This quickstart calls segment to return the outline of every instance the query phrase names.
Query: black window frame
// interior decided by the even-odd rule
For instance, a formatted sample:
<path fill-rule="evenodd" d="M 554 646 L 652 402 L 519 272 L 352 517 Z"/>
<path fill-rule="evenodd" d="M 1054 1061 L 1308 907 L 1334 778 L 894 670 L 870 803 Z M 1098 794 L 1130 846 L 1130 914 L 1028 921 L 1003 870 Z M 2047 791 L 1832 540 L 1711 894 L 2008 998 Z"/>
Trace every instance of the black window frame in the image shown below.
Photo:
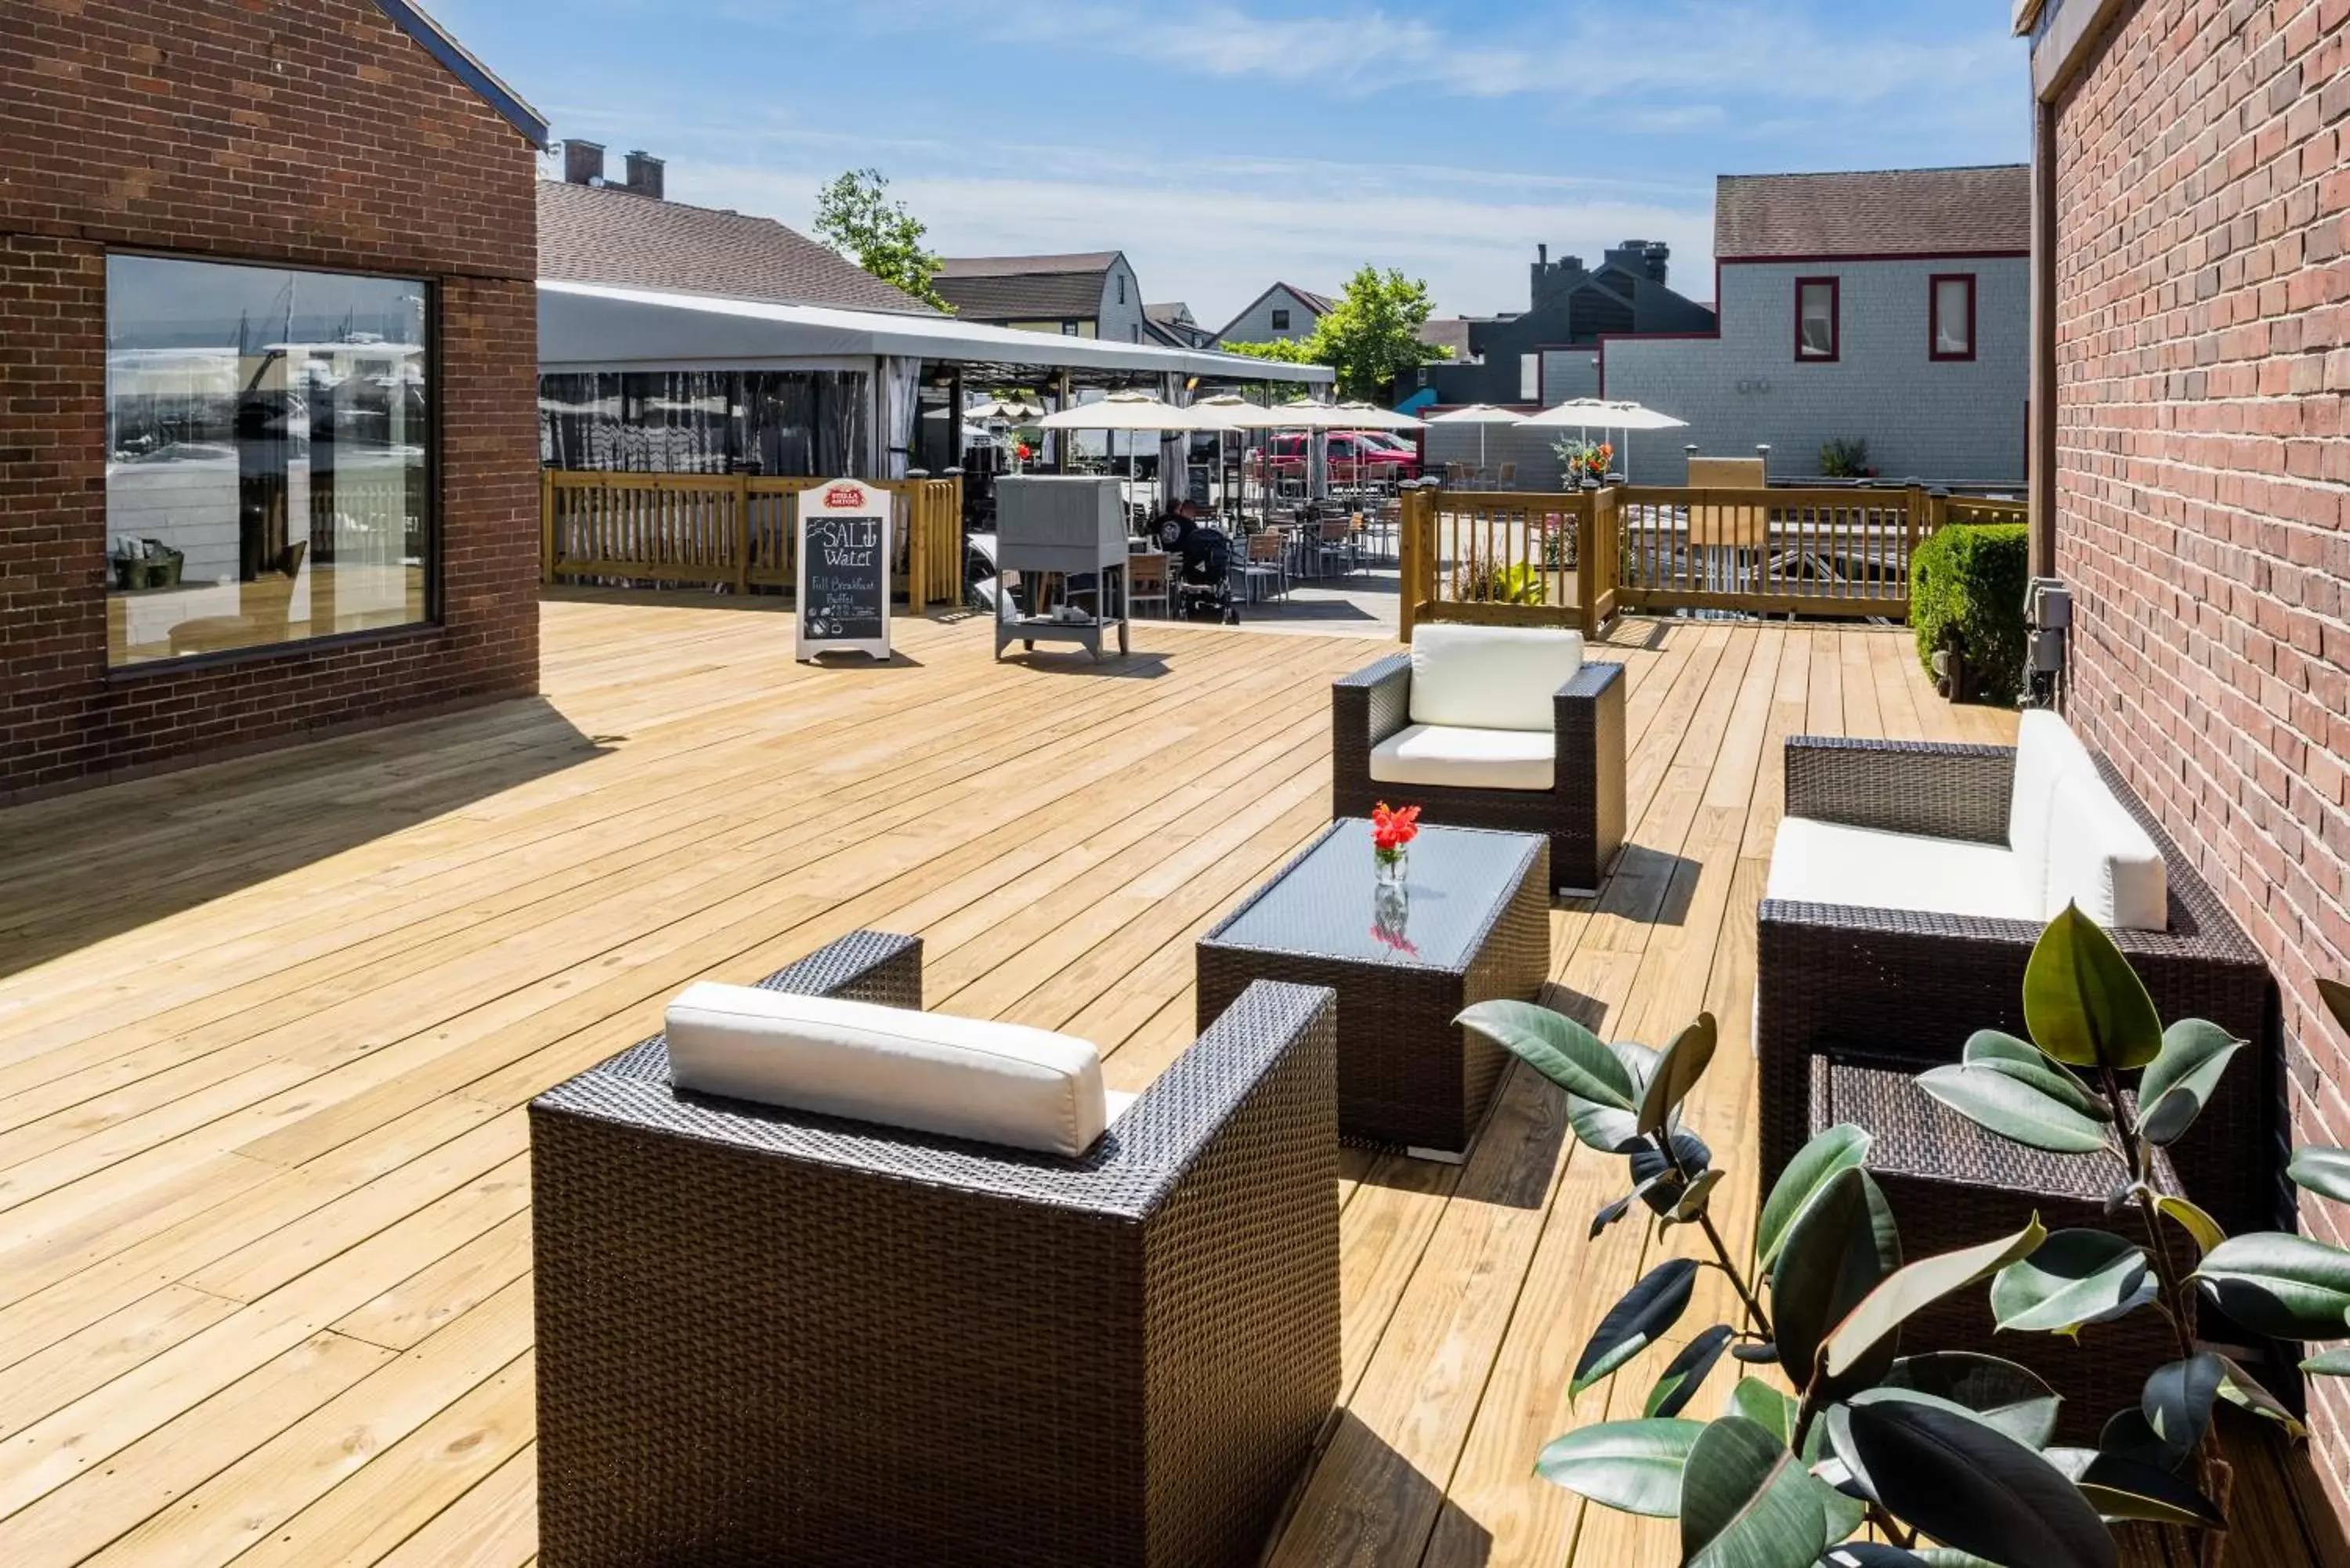
<path fill-rule="evenodd" d="M 444 473 L 441 455 L 445 403 L 444 293 L 442 276 L 361 266 L 319 266 L 275 258 L 182 251 L 132 244 L 105 245 L 100 257 L 102 272 L 118 256 L 328 276 L 370 278 L 422 287 L 428 436 L 422 452 L 425 563 L 423 612 L 419 618 L 388 626 L 328 633 L 295 639 L 116 665 L 109 651 L 102 679 L 109 683 L 168 678 L 174 673 L 285 658 L 313 657 L 342 648 L 435 637 L 446 632 L 446 552 Z M 110 433 L 111 275 L 100 290 L 101 337 L 99 400 Z M 113 536 L 110 490 L 101 488 L 108 542 Z"/>
<path fill-rule="evenodd" d="M 1278 332 L 1291 330 L 1292 312 L 1286 308 L 1274 308 L 1271 313 L 1271 330 Z"/>

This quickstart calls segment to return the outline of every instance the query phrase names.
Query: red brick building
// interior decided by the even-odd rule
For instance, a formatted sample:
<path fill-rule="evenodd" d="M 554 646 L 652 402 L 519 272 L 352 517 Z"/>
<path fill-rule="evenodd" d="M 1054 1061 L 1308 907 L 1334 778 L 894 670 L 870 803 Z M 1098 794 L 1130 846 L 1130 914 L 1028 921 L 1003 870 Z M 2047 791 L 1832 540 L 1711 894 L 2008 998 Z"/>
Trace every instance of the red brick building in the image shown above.
<path fill-rule="evenodd" d="M 0 0 L 0 800 L 536 688 L 536 158 L 545 122 L 406 0 Z"/>
<path fill-rule="evenodd" d="M 2281 989 L 2293 1141 L 2350 1145 L 2350 1042 L 2323 1011 L 2314 981 L 2350 972 L 2350 0 L 2023 0 L 2017 24 L 2032 35 L 2039 127 L 2034 456 L 2039 563 L 2073 590 L 2067 710 L 2077 729 L 2116 761 L 2266 954 Z M 2313 1380 L 2318 1459 L 2339 1509 L 2350 1509 L 2350 1384 Z M 2311 1198 L 2300 1206 L 2305 1231 L 2350 1245 L 2350 1210 Z"/>

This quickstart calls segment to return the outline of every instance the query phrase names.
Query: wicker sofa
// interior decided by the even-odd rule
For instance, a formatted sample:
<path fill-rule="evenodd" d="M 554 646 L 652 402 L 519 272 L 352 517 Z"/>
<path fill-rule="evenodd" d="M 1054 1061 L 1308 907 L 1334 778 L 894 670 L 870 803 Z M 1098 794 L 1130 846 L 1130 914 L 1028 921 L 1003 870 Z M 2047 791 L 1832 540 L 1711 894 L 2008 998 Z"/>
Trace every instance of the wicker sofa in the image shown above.
<path fill-rule="evenodd" d="M 1334 1407 L 1340 1373 L 1334 1000 L 1328 991 L 1263 983 L 1250 989 L 1077 1159 L 1040 1155 L 684 1093 L 672 1088 L 664 1037 L 654 1037 L 532 1103 L 541 1561 L 550 1568 L 624 1563 L 987 1564 L 1153 1568 L 1253 1561 Z M 922 950 L 913 939 L 860 932 L 763 981 L 774 991 L 920 1009 Z"/>
<path fill-rule="evenodd" d="M 1786 747 L 1786 812 L 1758 926 L 1756 1044 L 1764 1186 L 1774 1179 L 1809 1134 L 1815 1057 L 1908 1063 L 1914 1071 L 1959 1060 L 1966 1039 L 1980 1028 L 2025 1033 L 2021 991 L 2029 956 L 2052 909 L 1996 885 L 1998 857 L 2034 854 L 2026 835 L 2055 838 L 2035 852 L 2056 862 L 2046 895 L 2057 909 L 2079 888 L 2065 886 L 2065 862 L 2095 867 L 2099 831 L 2113 836 L 2116 812 L 2152 865 L 2118 856 L 2087 877 L 2086 892 L 2106 896 L 2102 913 L 2085 897 L 2073 900 L 2109 928 L 2166 1020 L 2203 1017 L 2253 1043 L 2236 1061 L 2210 1108 L 2169 1153 L 2187 1190 L 2230 1231 L 2268 1227 L 2277 1220 L 2282 1123 L 2273 1042 L 2274 991 L 2258 951 L 2104 761 L 2087 754 L 2052 715 L 2028 714 L 2021 748 L 1800 738 Z M 1800 862 L 1827 852 L 1846 857 L 1843 877 L 1902 884 L 1898 892 L 1874 903 L 1789 896 L 1790 888 L 1822 885 L 1819 871 Z M 2085 815 L 2025 828 L 2020 799 L 2052 765 L 2069 769 Z M 2070 748 L 2077 761 L 2045 763 L 2046 747 Z"/>
<path fill-rule="evenodd" d="M 1333 684 L 1333 816 L 1368 817 L 1377 803 L 1418 804 L 1430 823 L 1548 836 L 1554 892 L 1570 896 L 1592 896 L 1623 845 L 1626 821 L 1625 683 L 1622 664 L 1585 660 L 1579 633 L 1430 624 L 1415 628 L 1413 649 L 1379 661 Z"/>

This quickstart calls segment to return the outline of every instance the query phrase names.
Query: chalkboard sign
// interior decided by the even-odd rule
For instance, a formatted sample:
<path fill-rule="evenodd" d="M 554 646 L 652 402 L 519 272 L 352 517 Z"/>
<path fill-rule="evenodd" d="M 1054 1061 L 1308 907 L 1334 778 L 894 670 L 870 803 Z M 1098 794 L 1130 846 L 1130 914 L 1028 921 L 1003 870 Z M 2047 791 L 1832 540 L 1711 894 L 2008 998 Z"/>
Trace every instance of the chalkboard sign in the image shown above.
<path fill-rule="evenodd" d="M 827 651 L 861 652 L 886 661 L 891 656 L 889 639 L 892 552 L 891 522 L 894 497 L 890 492 L 858 480 L 837 480 L 801 493 L 799 504 L 797 659 L 807 660 Z"/>

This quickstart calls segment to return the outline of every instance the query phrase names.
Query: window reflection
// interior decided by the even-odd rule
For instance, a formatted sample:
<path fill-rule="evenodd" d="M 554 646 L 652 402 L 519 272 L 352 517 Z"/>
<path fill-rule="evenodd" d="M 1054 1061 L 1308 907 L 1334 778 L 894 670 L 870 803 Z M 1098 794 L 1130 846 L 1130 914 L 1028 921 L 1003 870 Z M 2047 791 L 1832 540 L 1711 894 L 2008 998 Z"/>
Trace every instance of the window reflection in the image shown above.
<path fill-rule="evenodd" d="M 430 616 L 431 430 L 427 286 L 424 282 L 131 255 L 109 257 L 108 289 L 108 483 L 109 660 L 119 666 L 421 622 Z"/>

